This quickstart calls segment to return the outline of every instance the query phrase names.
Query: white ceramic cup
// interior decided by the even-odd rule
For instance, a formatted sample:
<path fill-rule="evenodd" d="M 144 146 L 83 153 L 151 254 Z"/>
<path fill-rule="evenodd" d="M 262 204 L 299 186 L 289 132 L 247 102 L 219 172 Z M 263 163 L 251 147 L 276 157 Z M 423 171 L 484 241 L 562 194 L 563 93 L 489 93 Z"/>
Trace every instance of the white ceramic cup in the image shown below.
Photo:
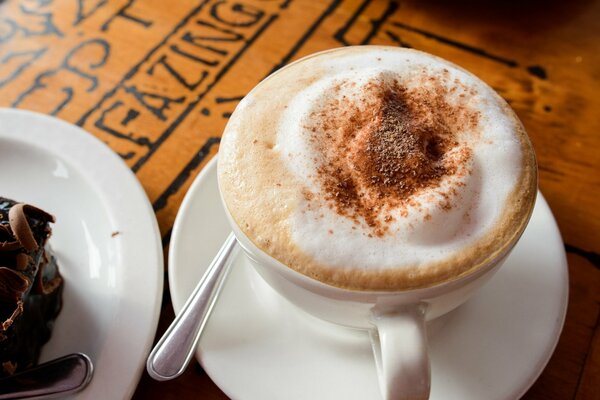
<path fill-rule="evenodd" d="M 514 224 L 522 230 L 515 233 L 511 242 L 502 244 L 500 249 L 493 249 L 485 263 L 466 274 L 443 283 L 424 288 L 394 291 L 369 291 L 349 290 L 331 286 L 306 276 L 284 265 L 260 249 L 242 231 L 230 214 L 219 183 L 219 188 L 226 213 L 237 240 L 257 271 L 267 283 L 282 296 L 300 308 L 321 319 L 352 328 L 365 329 L 369 331 L 375 358 L 381 391 L 385 400 L 420 399 L 429 399 L 431 382 L 427 338 L 427 322 L 447 313 L 464 303 L 484 284 L 492 277 L 511 251 L 525 228 L 526 224 Z M 529 218 L 535 204 L 531 201 L 529 212 L 524 218 Z M 329 50 L 309 57 L 339 50 Z"/>
<path fill-rule="evenodd" d="M 262 278 L 282 296 L 300 308 L 317 317 L 336 324 L 369 331 L 375 358 L 381 392 L 384 399 L 428 399 L 431 381 L 427 339 L 427 322 L 449 312 L 465 302 L 485 283 L 490 279 L 506 258 L 516 243 L 522 232 L 484 265 L 468 275 L 431 287 L 393 292 L 385 291 L 358 291 L 342 289 L 328 285 L 292 270 L 260 249 L 245 235 L 232 218 L 224 204 L 225 211 L 236 238 L 253 265 Z"/>

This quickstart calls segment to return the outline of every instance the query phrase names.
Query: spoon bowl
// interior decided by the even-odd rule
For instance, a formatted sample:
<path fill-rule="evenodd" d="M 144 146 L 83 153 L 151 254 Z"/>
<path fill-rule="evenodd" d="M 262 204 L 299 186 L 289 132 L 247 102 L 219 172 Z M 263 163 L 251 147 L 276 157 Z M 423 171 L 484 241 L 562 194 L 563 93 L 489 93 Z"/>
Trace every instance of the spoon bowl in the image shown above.
<path fill-rule="evenodd" d="M 82 353 L 76 353 L 55 359 L 5 378 L 0 379 L 0 400 L 17 399 L 42 399 L 61 398 L 80 391 L 88 385 L 93 375 L 93 364 L 89 357 Z"/>

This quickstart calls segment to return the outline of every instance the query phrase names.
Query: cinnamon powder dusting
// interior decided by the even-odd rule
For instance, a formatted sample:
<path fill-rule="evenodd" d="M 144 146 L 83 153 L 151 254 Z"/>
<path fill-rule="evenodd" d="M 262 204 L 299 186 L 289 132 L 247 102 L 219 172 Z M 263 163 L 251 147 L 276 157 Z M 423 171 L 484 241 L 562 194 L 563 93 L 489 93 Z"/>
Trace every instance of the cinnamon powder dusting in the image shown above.
<path fill-rule="evenodd" d="M 409 89 L 401 85 L 395 80 L 374 79 L 365 85 L 360 93 L 350 99 L 341 93 L 344 88 L 355 83 L 339 83 L 334 89 L 334 94 L 318 112 L 313 113 L 310 126 L 306 127 L 311 136 L 309 141 L 323 157 L 317 168 L 319 180 L 329 206 L 339 214 L 352 219 L 356 224 L 365 223 L 375 236 L 384 236 L 393 220 L 392 210 L 398 210 L 395 215 L 406 217 L 408 205 L 415 206 L 414 196 L 424 190 L 439 190 L 440 184 L 445 177 L 465 172 L 461 168 L 471 157 L 471 150 L 463 145 L 458 150 L 461 132 L 474 129 L 478 125 L 479 114 L 465 106 L 468 96 L 454 96 L 451 103 L 448 95 L 456 90 L 456 83 L 449 91 L 443 77 L 423 77 L 427 82 Z M 453 206 L 446 201 L 439 206 L 446 210 Z"/>

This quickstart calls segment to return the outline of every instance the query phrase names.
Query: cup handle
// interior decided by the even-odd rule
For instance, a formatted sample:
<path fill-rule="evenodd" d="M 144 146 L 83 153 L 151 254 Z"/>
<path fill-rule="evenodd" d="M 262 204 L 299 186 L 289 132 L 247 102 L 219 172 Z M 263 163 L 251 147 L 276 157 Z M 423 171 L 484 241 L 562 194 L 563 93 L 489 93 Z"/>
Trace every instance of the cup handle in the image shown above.
<path fill-rule="evenodd" d="M 370 337 L 374 353 L 381 392 L 384 400 L 423 400 L 429 398 L 430 388 L 430 366 L 428 352 L 425 317 L 426 305 L 421 303 L 392 308 L 373 307 L 372 311 L 372 319 L 375 329 L 370 330 Z"/>

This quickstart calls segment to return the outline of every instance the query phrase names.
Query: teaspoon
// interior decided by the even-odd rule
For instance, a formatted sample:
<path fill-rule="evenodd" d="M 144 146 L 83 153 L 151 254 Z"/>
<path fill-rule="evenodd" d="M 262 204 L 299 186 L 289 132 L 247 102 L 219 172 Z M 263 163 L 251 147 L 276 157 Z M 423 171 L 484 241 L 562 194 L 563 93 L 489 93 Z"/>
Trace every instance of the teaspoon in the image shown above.
<path fill-rule="evenodd" d="M 208 319 L 229 269 L 230 263 L 228 261 L 237 243 L 234 234 L 230 233 L 212 262 L 177 316 L 153 349 L 148 357 L 146 366 L 148 374 L 154 379 L 160 381 L 170 380 L 179 376 L 184 372 L 192 357 L 199 339 Z"/>
<path fill-rule="evenodd" d="M 86 387 L 93 375 L 93 364 L 87 355 L 80 353 L 74 353 L 39 365 L 8 377 L 0 379 L 0 400 L 19 399 L 42 399 L 61 398 L 79 391 Z"/>

